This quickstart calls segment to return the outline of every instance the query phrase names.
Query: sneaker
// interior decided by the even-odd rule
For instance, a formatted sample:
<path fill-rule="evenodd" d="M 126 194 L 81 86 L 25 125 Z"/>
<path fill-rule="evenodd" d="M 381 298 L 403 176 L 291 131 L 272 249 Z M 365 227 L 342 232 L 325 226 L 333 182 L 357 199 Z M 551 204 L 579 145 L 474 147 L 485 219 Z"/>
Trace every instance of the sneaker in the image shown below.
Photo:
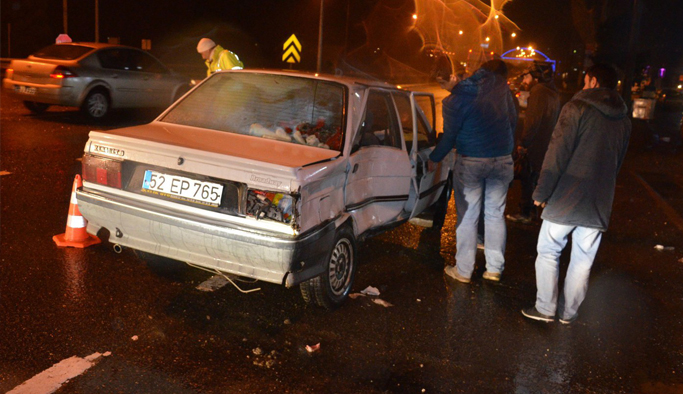
<path fill-rule="evenodd" d="M 497 282 L 499 282 L 501 277 L 501 273 L 496 273 L 485 271 L 482 277 L 487 280 Z"/>
<path fill-rule="evenodd" d="M 531 308 L 522 309 L 521 313 L 526 317 L 530 319 L 544 322 L 549 323 L 553 322 L 555 317 L 539 313 L 535 307 L 529 307 Z"/>
<path fill-rule="evenodd" d="M 457 270 L 456 266 L 446 266 L 444 270 L 445 274 L 454 279 L 462 283 L 470 283 L 470 278 L 467 278 L 459 274 L 458 270 Z"/>
<path fill-rule="evenodd" d="M 513 215 L 506 215 L 506 218 L 511 221 L 517 223 L 527 224 L 531 224 L 533 221 L 532 217 L 527 215 L 524 215 L 520 213 Z"/>
<path fill-rule="evenodd" d="M 568 319 L 559 318 L 559 322 L 564 325 L 568 325 L 572 323 L 577 320 L 578 316 L 578 314 L 577 314 L 572 317 Z"/>

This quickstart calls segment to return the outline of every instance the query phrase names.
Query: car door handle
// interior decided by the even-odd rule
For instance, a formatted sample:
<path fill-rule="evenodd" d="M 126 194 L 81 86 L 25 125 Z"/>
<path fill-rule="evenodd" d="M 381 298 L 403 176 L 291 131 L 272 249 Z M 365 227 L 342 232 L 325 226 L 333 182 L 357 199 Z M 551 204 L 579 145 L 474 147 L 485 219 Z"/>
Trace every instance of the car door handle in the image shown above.
<path fill-rule="evenodd" d="M 359 164 L 357 163 L 355 163 L 353 168 L 352 173 L 356 173 L 359 167 Z"/>

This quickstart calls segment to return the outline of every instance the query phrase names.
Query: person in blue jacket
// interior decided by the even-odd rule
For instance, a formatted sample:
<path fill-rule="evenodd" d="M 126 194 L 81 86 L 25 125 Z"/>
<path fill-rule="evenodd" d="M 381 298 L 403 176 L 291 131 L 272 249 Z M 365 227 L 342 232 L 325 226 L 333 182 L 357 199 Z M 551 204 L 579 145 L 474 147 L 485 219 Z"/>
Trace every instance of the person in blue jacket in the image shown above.
<path fill-rule="evenodd" d="M 444 134 L 429 158 L 428 166 L 431 171 L 455 147 L 457 156 L 453 176 L 454 195 L 457 215 L 456 234 L 456 265 L 445 267 L 445 274 L 463 283 L 469 283 L 474 269 L 477 244 L 477 229 L 480 213 L 484 204 L 486 270 L 482 278 L 493 281 L 499 281 L 505 264 L 506 226 L 504 216 L 508 187 L 513 178 L 513 160 L 511 155 L 514 145 L 514 132 L 517 120 L 517 112 L 513 97 L 507 85 L 507 66 L 502 60 L 492 60 L 485 63 L 470 77 L 461 81 L 440 81 L 443 87 L 452 92 L 443 101 Z"/>

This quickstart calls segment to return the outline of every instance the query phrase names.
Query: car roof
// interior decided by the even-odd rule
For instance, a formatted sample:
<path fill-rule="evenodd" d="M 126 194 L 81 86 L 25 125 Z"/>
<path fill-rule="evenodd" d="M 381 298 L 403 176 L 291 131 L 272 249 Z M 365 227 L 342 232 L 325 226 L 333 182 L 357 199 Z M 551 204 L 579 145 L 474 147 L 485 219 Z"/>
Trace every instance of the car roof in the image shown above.
<path fill-rule="evenodd" d="M 309 78 L 340 83 L 346 85 L 353 90 L 373 87 L 400 91 L 401 90 L 406 91 L 398 86 L 387 82 L 373 80 L 350 76 L 341 76 L 323 73 L 317 73 L 309 71 L 279 69 L 244 69 L 240 70 L 232 70 L 220 71 L 228 73 L 232 72 L 241 73 L 259 73 L 275 75 L 294 76 Z"/>
<path fill-rule="evenodd" d="M 80 46 L 89 47 L 94 49 L 98 49 L 110 47 L 116 47 L 132 49 L 139 49 L 137 48 L 125 45 L 115 44 L 104 43 L 90 42 L 70 42 L 68 43 L 59 43 L 54 45 L 67 46 Z"/>

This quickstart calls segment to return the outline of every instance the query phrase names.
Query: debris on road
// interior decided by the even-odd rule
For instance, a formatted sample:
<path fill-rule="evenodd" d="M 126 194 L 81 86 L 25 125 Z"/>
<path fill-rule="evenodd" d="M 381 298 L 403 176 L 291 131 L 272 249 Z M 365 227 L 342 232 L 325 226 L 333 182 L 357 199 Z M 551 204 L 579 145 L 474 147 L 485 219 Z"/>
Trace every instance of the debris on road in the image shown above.
<path fill-rule="evenodd" d="M 140 338 L 136 335 L 135 335 L 131 337 L 132 342 L 133 341 L 136 341 Z"/>
<path fill-rule="evenodd" d="M 659 251 L 671 251 L 675 250 L 675 247 L 671 246 L 667 246 L 659 245 L 660 244 L 656 245 L 655 246 L 654 248 Z"/>
<path fill-rule="evenodd" d="M 357 293 L 351 293 L 350 295 L 349 293 L 349 298 L 354 299 L 358 298 L 359 297 L 365 297 L 365 294 Z"/>
<path fill-rule="evenodd" d="M 306 350 L 308 353 L 312 353 L 317 352 L 320 348 L 320 343 L 316 343 L 318 344 L 312 346 L 308 345 L 305 346 Z"/>
<path fill-rule="evenodd" d="M 380 305 L 384 307 L 390 307 L 394 306 L 394 305 L 388 302 L 378 298 L 372 300 L 374 303 Z"/>
<path fill-rule="evenodd" d="M 380 294 L 380 290 L 372 286 L 368 286 L 367 288 L 361 291 L 361 294 L 372 296 L 379 296 Z"/>
<path fill-rule="evenodd" d="M 683 258 L 680 258 L 678 261 L 678 262 L 683 263 Z"/>

